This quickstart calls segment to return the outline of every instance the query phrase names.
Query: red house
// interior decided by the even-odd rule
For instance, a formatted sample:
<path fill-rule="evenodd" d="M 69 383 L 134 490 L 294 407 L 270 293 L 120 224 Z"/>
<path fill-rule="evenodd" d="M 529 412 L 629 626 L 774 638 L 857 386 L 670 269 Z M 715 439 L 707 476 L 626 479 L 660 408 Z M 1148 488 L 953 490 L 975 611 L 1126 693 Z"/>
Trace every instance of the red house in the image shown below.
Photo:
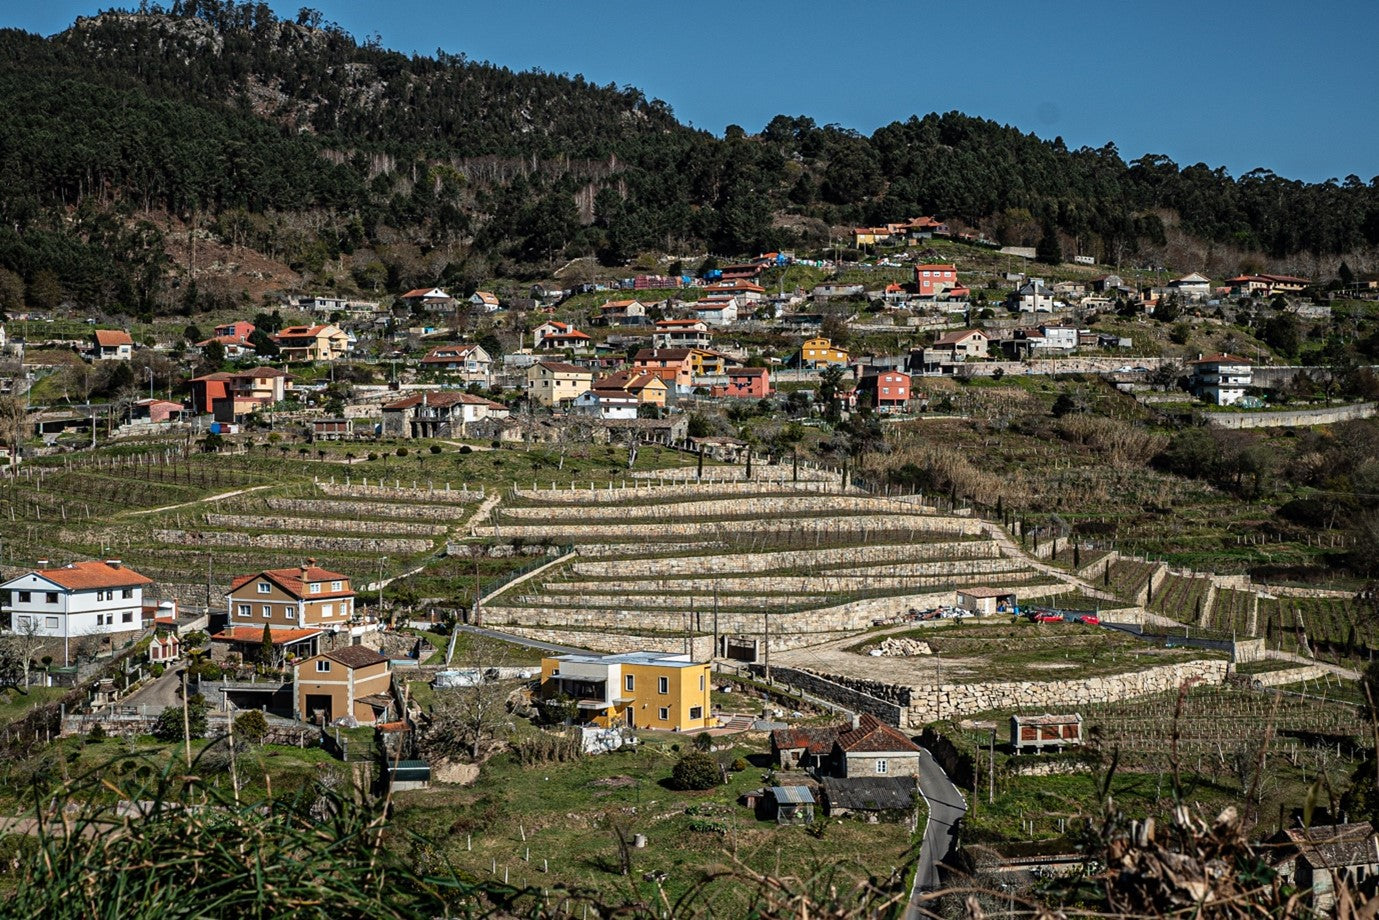
<path fill-rule="evenodd" d="M 909 374 L 900 371 L 873 369 L 866 369 L 858 380 L 856 387 L 859 398 L 869 398 L 873 408 L 879 412 L 903 411 L 909 401 L 911 380 Z"/>
<path fill-rule="evenodd" d="M 726 386 L 714 386 L 712 395 L 717 397 L 762 398 L 768 397 L 773 394 L 768 369 L 763 367 L 730 367 L 726 372 L 728 382 Z"/>
<path fill-rule="evenodd" d="M 925 298 L 933 298 L 947 295 L 955 288 L 959 287 L 955 265 L 951 264 L 922 264 L 915 267 L 916 290 L 919 296 Z"/>

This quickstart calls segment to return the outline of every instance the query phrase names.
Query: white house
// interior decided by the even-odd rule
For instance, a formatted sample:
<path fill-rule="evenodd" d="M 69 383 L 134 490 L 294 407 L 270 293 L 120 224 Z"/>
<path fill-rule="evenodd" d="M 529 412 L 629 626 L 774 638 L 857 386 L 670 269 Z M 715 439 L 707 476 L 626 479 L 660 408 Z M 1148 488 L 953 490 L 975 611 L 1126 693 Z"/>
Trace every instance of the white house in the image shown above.
<path fill-rule="evenodd" d="M 637 419 L 639 400 L 632 394 L 622 390 L 602 389 L 590 389 L 576 396 L 570 404 L 572 412 L 584 414 L 607 420 L 620 420 Z"/>
<path fill-rule="evenodd" d="M 1074 326 L 1068 326 L 1047 324 L 1040 327 L 1044 337 L 1043 348 L 1050 349 L 1072 350 L 1078 347 L 1078 329 Z"/>
<path fill-rule="evenodd" d="M 75 562 L 60 568 L 42 568 L 0 584 L 0 590 L 9 600 L 4 610 L 8 613 L 12 631 L 46 637 L 67 638 L 138 631 L 143 629 L 143 589 L 153 580 L 122 565 L 119 560 Z"/>
<path fill-rule="evenodd" d="M 737 322 L 739 314 L 739 303 L 735 296 L 715 296 L 705 297 L 693 305 L 693 311 L 696 319 L 705 323 L 710 326 L 726 326 Z"/>
<path fill-rule="evenodd" d="M 1210 280 L 1199 273 L 1194 272 L 1168 282 L 1168 288 L 1179 293 L 1188 299 L 1193 300 L 1205 299 L 1211 292 Z"/>
<path fill-rule="evenodd" d="M 1207 401 L 1223 406 L 1234 405 L 1242 401 L 1248 388 L 1252 385 L 1252 364 L 1247 358 L 1222 353 L 1202 358 L 1189 363 L 1192 367 L 1191 388 L 1196 394 Z"/>

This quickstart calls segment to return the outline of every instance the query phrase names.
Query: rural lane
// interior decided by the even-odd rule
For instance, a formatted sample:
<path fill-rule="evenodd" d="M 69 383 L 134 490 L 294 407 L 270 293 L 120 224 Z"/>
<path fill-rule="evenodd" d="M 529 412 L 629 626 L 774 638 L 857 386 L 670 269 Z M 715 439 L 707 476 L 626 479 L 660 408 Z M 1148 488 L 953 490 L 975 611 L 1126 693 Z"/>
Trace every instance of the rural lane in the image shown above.
<path fill-rule="evenodd" d="M 918 899 L 923 892 L 937 888 L 940 882 L 938 867 L 949 855 L 954 841 L 954 827 L 967 810 L 965 799 L 928 750 L 921 750 L 919 764 L 919 789 L 928 805 L 929 813 L 905 920 L 916 920 L 926 915 L 921 909 Z"/>

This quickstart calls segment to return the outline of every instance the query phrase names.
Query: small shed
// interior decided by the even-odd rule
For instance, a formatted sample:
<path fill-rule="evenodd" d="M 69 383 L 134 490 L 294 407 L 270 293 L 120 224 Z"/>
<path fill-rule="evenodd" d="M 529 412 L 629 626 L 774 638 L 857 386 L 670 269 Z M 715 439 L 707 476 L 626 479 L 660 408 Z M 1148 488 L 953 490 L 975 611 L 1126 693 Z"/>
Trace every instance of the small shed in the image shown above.
<path fill-rule="evenodd" d="M 992 615 L 1001 612 L 1014 610 L 1017 605 L 1017 599 L 1014 591 L 989 587 L 970 587 L 957 590 L 957 606 L 983 616 Z"/>
<path fill-rule="evenodd" d="M 429 787 L 431 772 L 429 765 L 426 761 L 418 760 L 402 760 L 395 763 L 390 762 L 387 766 L 388 777 L 390 786 L 393 791 L 402 791 L 414 789 L 424 789 Z"/>
<path fill-rule="evenodd" d="M 804 786 L 775 786 L 770 788 L 769 793 L 775 804 L 776 820 L 778 824 L 812 823 L 814 816 L 815 799 L 811 790 Z"/>
<path fill-rule="evenodd" d="M 1041 715 L 1012 715 L 1010 724 L 1012 748 L 1017 753 L 1040 752 L 1048 748 L 1060 750 L 1067 746 L 1079 745 L 1083 742 L 1082 718 L 1079 713 L 1057 715 L 1045 713 Z"/>
<path fill-rule="evenodd" d="M 827 814 L 831 816 L 860 815 L 873 822 L 885 817 L 901 818 L 912 814 L 918 793 L 917 780 L 913 777 L 871 777 L 851 778 L 830 777 L 823 779 L 823 791 Z"/>

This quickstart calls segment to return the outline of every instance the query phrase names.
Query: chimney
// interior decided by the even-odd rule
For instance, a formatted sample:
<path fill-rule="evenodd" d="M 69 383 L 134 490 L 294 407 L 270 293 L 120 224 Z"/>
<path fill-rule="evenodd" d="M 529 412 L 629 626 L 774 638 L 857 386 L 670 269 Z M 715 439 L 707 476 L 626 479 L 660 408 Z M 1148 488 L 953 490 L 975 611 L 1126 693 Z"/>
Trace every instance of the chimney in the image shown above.
<path fill-rule="evenodd" d="M 116 569 L 120 569 L 122 564 L 121 559 L 109 559 L 105 560 L 105 564 L 110 567 Z"/>
<path fill-rule="evenodd" d="M 37 567 L 41 569 L 48 567 L 50 564 L 50 560 L 46 559 L 37 560 Z"/>
<path fill-rule="evenodd" d="M 860 715 L 856 713 L 853 713 L 851 719 L 851 729 L 856 730 L 860 728 Z"/>

